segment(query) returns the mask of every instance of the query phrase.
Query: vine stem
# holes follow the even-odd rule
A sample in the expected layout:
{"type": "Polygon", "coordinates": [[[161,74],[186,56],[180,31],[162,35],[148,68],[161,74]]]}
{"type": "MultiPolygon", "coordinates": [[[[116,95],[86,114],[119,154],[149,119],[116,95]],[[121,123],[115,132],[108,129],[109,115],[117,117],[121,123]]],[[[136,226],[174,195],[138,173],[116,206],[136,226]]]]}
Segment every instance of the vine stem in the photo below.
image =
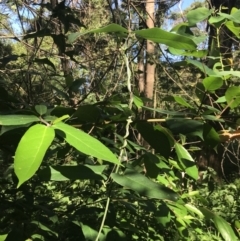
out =
{"type": "MultiPolygon", "coordinates": [[[[119,160],[119,164],[116,165],[113,170],[115,169],[114,173],[118,173],[120,165],[123,159],[124,151],[127,145],[127,138],[129,135],[129,131],[130,125],[132,122],[132,116],[129,116],[127,120],[126,120],[127,122],[125,128],[125,134],[123,138],[123,144],[121,148],[120,149],[119,160]]],[[[133,94],[131,88],[131,70],[129,64],[129,60],[126,53],[124,53],[124,59],[127,71],[127,86],[129,94],[129,109],[132,109],[133,98],[133,94]]],[[[98,241],[102,232],[106,219],[111,197],[110,193],[107,198],[107,200],[105,208],[104,213],[101,224],[99,229],[98,234],[95,240],[96,241],[98,241]]]]}

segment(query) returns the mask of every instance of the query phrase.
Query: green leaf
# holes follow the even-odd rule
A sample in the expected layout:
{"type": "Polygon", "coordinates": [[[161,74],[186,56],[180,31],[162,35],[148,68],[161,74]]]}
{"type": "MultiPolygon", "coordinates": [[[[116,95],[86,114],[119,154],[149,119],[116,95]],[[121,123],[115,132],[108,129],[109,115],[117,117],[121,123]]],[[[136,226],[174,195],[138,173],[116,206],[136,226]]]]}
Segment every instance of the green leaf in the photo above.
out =
{"type": "Polygon", "coordinates": [[[152,154],[153,153],[144,153],[146,154],[142,155],[141,159],[143,160],[145,168],[146,168],[146,175],[151,178],[157,178],[158,174],[159,174],[159,170],[156,164],[157,164],[161,161],[160,160],[157,156],[152,154]]]}
{"type": "Polygon", "coordinates": [[[190,51],[186,51],[179,49],[177,49],[170,47],[169,46],[168,51],[173,55],[188,56],[192,56],[194,57],[201,58],[206,56],[208,52],[207,50],[202,50],[190,51]]]}
{"type": "Polygon", "coordinates": [[[172,96],[168,96],[163,99],[165,101],[174,101],[181,105],[186,107],[189,108],[193,108],[185,99],[179,96],[174,95],[172,96]]]}
{"type": "Polygon", "coordinates": [[[163,30],[159,28],[152,28],[150,29],[146,29],[134,31],[133,34],[134,32],[137,36],[138,37],[150,40],[156,43],[159,43],[164,44],[170,47],[176,48],[177,49],[196,50],[197,45],[195,43],[193,40],[187,37],[182,35],[176,34],[163,30]]]}
{"type": "Polygon", "coordinates": [[[233,21],[227,21],[225,24],[226,27],[238,38],[240,38],[240,26],[236,24],[235,25],[233,21]]]}
{"type": "Polygon", "coordinates": [[[187,14],[187,18],[189,25],[190,26],[194,26],[195,24],[200,22],[206,19],[210,16],[213,11],[212,9],[204,8],[205,7],[202,7],[195,9],[188,12],[187,14]]]}
{"type": "Polygon", "coordinates": [[[58,237],[58,233],[53,231],[46,226],[41,223],[42,222],[37,221],[33,221],[30,223],[37,225],[38,229],[40,229],[47,232],[52,234],[57,237],[58,237]]]}
{"type": "Polygon", "coordinates": [[[178,159],[182,166],[184,171],[191,177],[196,180],[198,179],[198,168],[196,166],[195,162],[189,153],[181,144],[177,143],[175,144],[175,148],[178,158],[178,159]]]}
{"type": "Polygon", "coordinates": [[[123,36],[127,36],[126,35],[128,32],[128,30],[117,24],[111,24],[102,28],[90,30],[82,33],[78,33],[80,32],[69,34],[67,37],[67,41],[68,43],[72,43],[79,37],[86,34],[93,33],[118,33],[123,36]]]}
{"type": "Polygon", "coordinates": [[[212,75],[216,75],[216,73],[211,69],[201,62],[196,60],[188,59],[185,61],[189,64],[191,64],[195,66],[201,70],[201,71],[207,75],[211,76],[212,75]]]}
{"type": "Polygon", "coordinates": [[[47,106],[43,105],[35,105],[35,109],[37,113],[41,116],[47,113],[47,106]]]}
{"type": "Polygon", "coordinates": [[[238,239],[235,234],[233,230],[229,224],[228,222],[227,222],[221,217],[217,215],[211,211],[204,207],[199,207],[199,210],[202,212],[206,219],[212,219],[219,233],[221,233],[222,236],[225,241],[237,241],[238,239]]]}
{"type": "Polygon", "coordinates": [[[203,84],[205,88],[206,91],[210,91],[211,92],[216,90],[220,88],[223,84],[223,79],[219,77],[218,77],[210,76],[212,77],[207,77],[203,80],[203,84]]]}
{"type": "Polygon", "coordinates": [[[225,13],[219,12],[218,14],[223,17],[232,21],[236,23],[240,23],[240,10],[237,11],[233,13],[231,13],[231,15],[225,13]]]}
{"type": "Polygon", "coordinates": [[[166,158],[168,158],[171,152],[171,145],[167,134],[160,130],[154,129],[153,125],[143,122],[138,122],[136,128],[137,126],[137,129],[140,133],[144,139],[146,141],[155,149],[157,153],[159,153],[166,158]]]}
{"type": "Polygon", "coordinates": [[[53,124],[55,124],[64,120],[68,119],[70,116],[69,115],[65,115],[56,119],[54,119],[53,124]]]}
{"type": "Polygon", "coordinates": [[[38,169],[42,161],[47,150],[51,144],[54,138],[55,134],[53,128],[39,124],[36,124],[28,129],[21,139],[19,143],[15,154],[14,163],[14,169],[17,176],[19,180],[17,188],[23,183],[32,177],[38,169]]]}
{"type": "Polygon", "coordinates": [[[149,198],[164,199],[175,201],[178,199],[178,194],[166,187],[157,183],[153,182],[143,175],[136,172],[132,170],[128,170],[123,174],[125,175],[120,175],[115,173],[111,174],[112,179],[117,183],[124,187],[129,188],[135,191],[141,195],[149,197],[149,198]]]}
{"type": "MultiPolygon", "coordinates": [[[[240,104],[240,88],[237,86],[233,86],[229,87],[226,91],[225,96],[227,103],[232,109],[238,107],[240,104]]],[[[1,117],[0,119],[1,121],[1,117]]]]}
{"type": "Polygon", "coordinates": [[[48,58],[40,58],[42,59],[38,58],[35,58],[33,61],[33,62],[41,64],[45,64],[49,66],[55,71],[56,71],[55,66],[48,58]]]}
{"type": "Polygon", "coordinates": [[[91,136],[82,131],[75,128],[62,122],[59,122],[51,126],[55,129],[62,131],[63,133],[56,132],[59,134],[71,145],[79,151],[87,155],[88,155],[117,164],[119,164],[119,162],[115,155],[104,145],[99,141],[91,136]]]}
{"type": "Polygon", "coordinates": [[[41,120],[37,117],[33,115],[0,115],[0,125],[7,125],[5,126],[14,125],[24,125],[29,123],[38,122],[41,120]]]}
{"type": "Polygon", "coordinates": [[[221,22],[225,21],[225,17],[223,16],[211,16],[209,19],[209,23],[216,26],[217,27],[218,27],[223,23],[221,22]]]}
{"type": "Polygon", "coordinates": [[[202,102],[205,96],[206,90],[205,92],[205,88],[203,84],[204,83],[198,82],[196,86],[195,93],[198,98],[199,98],[200,102],[202,102]]]}
{"type": "Polygon", "coordinates": [[[137,108],[142,108],[144,104],[142,99],[139,97],[135,95],[133,95],[133,101],[137,108]]]}
{"type": "Polygon", "coordinates": [[[1,234],[0,237],[0,241],[5,241],[8,235],[9,234],[1,234]]]}
{"type": "Polygon", "coordinates": [[[196,214],[201,218],[203,218],[204,217],[202,213],[198,208],[193,205],[189,203],[188,203],[184,205],[186,206],[185,207],[191,212],[196,214]]]}
{"type": "Polygon", "coordinates": [[[172,118],[166,120],[167,127],[171,130],[173,134],[182,134],[184,135],[189,134],[193,132],[200,131],[202,131],[203,125],[203,123],[199,121],[195,120],[188,119],[182,118],[172,118]]]}
{"type": "Polygon", "coordinates": [[[206,145],[212,148],[214,148],[220,143],[220,139],[219,135],[212,126],[206,123],[204,123],[203,130],[203,138],[206,145]]]}
{"type": "Polygon", "coordinates": [[[77,166],[50,166],[42,168],[38,173],[38,177],[42,180],[49,181],[57,181],[78,180],[86,180],[84,179],[93,180],[101,180],[105,179],[105,177],[102,173],[106,167],[106,165],[97,165],[93,166],[89,165],[79,165],[77,166]]]}

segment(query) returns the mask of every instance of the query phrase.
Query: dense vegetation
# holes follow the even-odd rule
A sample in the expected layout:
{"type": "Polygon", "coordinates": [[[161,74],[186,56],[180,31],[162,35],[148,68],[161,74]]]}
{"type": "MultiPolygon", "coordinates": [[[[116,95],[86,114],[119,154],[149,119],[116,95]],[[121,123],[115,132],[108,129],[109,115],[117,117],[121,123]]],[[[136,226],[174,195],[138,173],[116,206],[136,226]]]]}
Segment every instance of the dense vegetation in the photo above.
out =
{"type": "Polygon", "coordinates": [[[1,2],[0,29],[0,178],[0,241],[53,240],[75,241],[80,240],[102,241],[119,240],[187,240],[220,240],[229,241],[240,240],[240,196],[239,130],[240,78],[239,63],[240,1],[220,1],[196,2],[183,12],[177,13],[168,10],[180,1],[109,1],[104,0],[62,1],[15,1],[1,2]]]}

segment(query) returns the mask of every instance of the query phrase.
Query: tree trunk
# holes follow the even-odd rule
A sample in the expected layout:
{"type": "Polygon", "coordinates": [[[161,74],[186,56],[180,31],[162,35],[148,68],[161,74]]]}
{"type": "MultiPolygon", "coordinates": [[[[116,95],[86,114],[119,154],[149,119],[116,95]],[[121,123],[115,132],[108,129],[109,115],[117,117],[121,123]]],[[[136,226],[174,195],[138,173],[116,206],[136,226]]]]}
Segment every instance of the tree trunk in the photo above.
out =
{"type": "MultiPolygon", "coordinates": [[[[150,99],[154,98],[153,97],[153,94],[155,78],[155,64],[153,58],[155,47],[154,43],[151,41],[147,40],[146,51],[146,70],[145,89],[145,96],[150,99]]],[[[146,8],[147,18],[146,23],[148,28],[153,28],[154,26],[154,8],[155,2],[152,0],[147,0],[146,3],[146,8]]]]}

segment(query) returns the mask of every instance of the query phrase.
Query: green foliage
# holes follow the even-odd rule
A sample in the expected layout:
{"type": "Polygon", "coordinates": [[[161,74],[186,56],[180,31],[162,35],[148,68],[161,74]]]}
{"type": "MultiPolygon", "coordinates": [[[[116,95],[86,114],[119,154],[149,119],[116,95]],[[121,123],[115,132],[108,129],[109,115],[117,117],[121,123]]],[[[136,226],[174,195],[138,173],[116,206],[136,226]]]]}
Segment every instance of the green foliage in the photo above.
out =
{"type": "MultiPolygon", "coordinates": [[[[220,56],[206,56],[216,58],[217,62],[212,69],[201,59],[207,55],[207,49],[197,49],[207,39],[205,35],[196,35],[191,29],[202,21],[207,21],[218,29],[220,25],[224,25],[238,37],[239,10],[234,9],[230,14],[220,13],[212,17],[213,11],[206,8],[197,8],[187,14],[187,23],[178,24],[170,32],[160,28],[142,29],[138,26],[133,29],[131,24],[117,24],[104,19],[104,26],[94,28],[84,22],[84,13],[80,22],[75,10],[61,2],[53,10],[49,4],[43,6],[52,12],[47,28],[42,22],[42,28],[35,31],[28,31],[18,45],[27,40],[29,45],[34,43],[36,52],[25,48],[23,52],[30,52],[31,60],[27,59],[27,55],[10,55],[10,61],[0,67],[3,74],[0,90],[0,156],[1,186],[0,199],[1,203],[0,240],[107,240],[219,240],[239,240],[239,183],[236,177],[232,179],[233,167],[225,178],[230,180],[230,184],[220,181],[214,182],[215,172],[203,164],[218,154],[224,156],[228,149],[221,152],[220,146],[222,132],[218,128],[219,124],[229,134],[229,142],[239,134],[236,118],[239,104],[239,88],[237,83],[240,72],[233,69],[225,70],[220,56]],[[156,82],[156,91],[161,93],[160,101],[155,99],[154,105],[140,94],[135,86],[135,82],[141,71],[137,69],[135,59],[141,51],[137,47],[144,39],[166,45],[170,54],[183,57],[181,61],[174,64],[171,75],[162,75],[173,66],[158,56],[152,56],[151,60],[160,70],[160,81],[174,81],[181,73],[181,68],[190,75],[192,71],[199,76],[189,89],[179,80],[177,91],[164,91],[159,88],[160,83],[156,82]],[[201,178],[196,162],[207,170],[201,178]],[[52,51],[48,51],[48,41],[55,45],[52,51]],[[57,26],[56,19],[62,24],[57,26]],[[96,56],[98,61],[92,62],[96,56]],[[210,156],[205,162],[205,156],[210,156]],[[23,82],[18,81],[21,76],[23,82]]],[[[120,20],[127,15],[137,17],[140,12],[133,8],[124,11],[124,6],[118,9],[116,5],[111,14],[118,12],[120,20]]],[[[239,168],[239,163],[230,158],[228,165],[233,164],[239,168]]],[[[103,11],[107,7],[97,1],[98,7],[103,11]]],[[[223,168],[225,160],[217,160],[223,168]]],[[[214,169],[220,175],[219,168],[214,169]]]]}

